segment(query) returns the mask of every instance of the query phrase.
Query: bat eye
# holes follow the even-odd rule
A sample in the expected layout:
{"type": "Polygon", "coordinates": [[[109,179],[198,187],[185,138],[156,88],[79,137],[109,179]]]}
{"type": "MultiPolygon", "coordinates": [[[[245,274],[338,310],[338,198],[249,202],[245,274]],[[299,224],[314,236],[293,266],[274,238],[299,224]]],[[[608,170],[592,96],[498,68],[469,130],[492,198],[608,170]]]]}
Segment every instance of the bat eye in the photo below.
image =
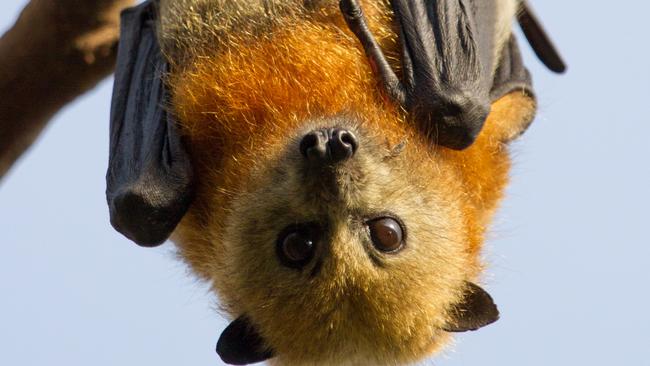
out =
{"type": "Polygon", "coordinates": [[[392,253],[399,251],[404,247],[404,231],[400,222],[393,218],[389,217],[382,217],[369,221],[367,224],[370,231],[370,235],[374,246],[379,250],[383,252],[392,253]]]}
{"type": "Polygon", "coordinates": [[[313,224],[306,224],[304,225],[293,225],[288,227],[279,235],[276,246],[276,253],[283,265],[292,268],[301,268],[311,260],[313,256],[320,236],[319,231],[317,226],[313,224]]]}

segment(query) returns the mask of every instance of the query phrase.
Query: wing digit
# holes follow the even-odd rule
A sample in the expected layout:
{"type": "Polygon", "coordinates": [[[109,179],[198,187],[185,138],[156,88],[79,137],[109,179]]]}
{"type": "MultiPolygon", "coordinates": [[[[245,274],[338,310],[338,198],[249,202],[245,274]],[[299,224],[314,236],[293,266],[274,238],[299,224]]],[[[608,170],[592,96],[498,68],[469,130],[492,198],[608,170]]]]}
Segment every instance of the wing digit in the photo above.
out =
{"type": "Polygon", "coordinates": [[[566,71],[566,65],[544,28],[538,19],[528,1],[522,1],[517,17],[521,28],[525,36],[539,59],[552,71],[558,73],[562,73],[566,71]]]}

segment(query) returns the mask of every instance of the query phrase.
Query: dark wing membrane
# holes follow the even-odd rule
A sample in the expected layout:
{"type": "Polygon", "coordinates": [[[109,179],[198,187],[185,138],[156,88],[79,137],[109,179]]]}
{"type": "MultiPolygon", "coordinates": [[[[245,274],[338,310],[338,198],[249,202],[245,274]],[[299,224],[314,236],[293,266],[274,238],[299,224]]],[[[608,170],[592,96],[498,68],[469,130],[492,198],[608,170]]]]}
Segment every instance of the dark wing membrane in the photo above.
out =
{"type": "Polygon", "coordinates": [[[551,70],[557,73],[562,73],[566,71],[566,65],[553,43],[527,1],[522,1],[518,15],[518,21],[525,36],[539,59],[551,70]]]}
{"type": "Polygon", "coordinates": [[[490,91],[492,87],[495,52],[494,38],[496,17],[496,0],[391,0],[394,17],[399,29],[402,48],[403,80],[398,79],[368,28],[365,18],[357,0],[340,0],[341,9],[350,28],[362,44],[386,90],[394,101],[403,105],[423,131],[439,144],[455,149],[463,149],[471,145],[481,129],[490,110],[490,91]]]}
{"type": "MultiPolygon", "coordinates": [[[[530,76],[523,63],[516,41],[512,35],[501,51],[496,49],[496,29],[499,18],[497,13],[500,0],[390,0],[399,34],[401,46],[403,76],[401,81],[396,75],[370,31],[358,0],[340,0],[340,8],[349,27],[360,41],[387,93],[395,102],[402,105],[427,136],[440,145],[459,150],[471,145],[481,130],[491,107],[491,102],[514,90],[520,90],[534,99],[530,76]]],[[[553,71],[562,72],[567,68],[526,1],[521,1],[518,18],[526,37],[541,60],[553,71]]]]}
{"type": "MultiPolygon", "coordinates": [[[[520,92],[522,96],[529,97],[533,102],[536,99],[532,85],[530,74],[523,64],[522,56],[519,50],[515,36],[511,35],[509,41],[504,46],[501,53],[498,66],[494,75],[493,86],[490,95],[492,101],[496,101],[505,95],[516,91],[520,92]]],[[[520,120],[509,120],[513,127],[507,135],[501,137],[505,143],[514,140],[525,132],[532,122],[535,114],[533,109],[530,114],[525,114],[521,115],[520,120]]]]}
{"type": "Polygon", "coordinates": [[[492,0],[483,0],[479,6],[468,0],[392,0],[396,20],[400,26],[400,39],[402,43],[404,69],[412,74],[405,76],[407,108],[420,124],[434,128],[438,142],[453,149],[464,149],[472,143],[479,133],[490,110],[490,103],[488,96],[491,85],[491,74],[494,22],[485,20],[493,19],[495,10],[492,0]]]}
{"type": "Polygon", "coordinates": [[[165,241],[183,216],[191,203],[193,174],[189,157],[183,146],[173,117],[164,109],[168,98],[163,79],[167,65],[161,54],[155,34],[155,3],[148,1],[141,5],[123,12],[111,111],[109,167],[107,173],[107,196],[112,224],[116,230],[140,245],[155,246],[165,241]]]}
{"type": "Polygon", "coordinates": [[[490,92],[490,99],[494,101],[511,92],[516,90],[520,90],[532,98],[535,98],[530,74],[526,67],[524,66],[522,56],[519,49],[517,40],[513,34],[504,46],[501,53],[498,66],[494,74],[492,84],[492,88],[490,92]]]}

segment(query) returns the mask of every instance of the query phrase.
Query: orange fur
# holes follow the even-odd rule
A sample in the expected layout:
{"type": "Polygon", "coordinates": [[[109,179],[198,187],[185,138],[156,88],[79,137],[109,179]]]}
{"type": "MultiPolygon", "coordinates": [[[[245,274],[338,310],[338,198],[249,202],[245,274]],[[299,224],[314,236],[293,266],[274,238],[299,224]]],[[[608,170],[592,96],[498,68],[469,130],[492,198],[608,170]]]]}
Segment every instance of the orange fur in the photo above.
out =
{"type": "MultiPolygon", "coordinates": [[[[286,138],[286,131],[295,129],[306,119],[351,112],[364,117],[370,126],[383,132],[390,143],[395,144],[406,136],[418,141],[419,135],[380,93],[377,82],[354,39],[341,32],[340,28],[307,23],[256,44],[243,43],[213,57],[200,59],[190,71],[172,81],[176,111],[191,142],[200,175],[211,187],[200,185],[199,192],[210,191],[216,185],[223,193],[211,207],[225,207],[229,191],[236,191],[259,157],[273,152],[263,150],[277,146],[277,142],[286,138]]],[[[442,148],[430,151],[428,142],[422,140],[416,152],[447,159],[450,172],[455,170],[464,183],[468,203],[463,216],[467,217],[470,241],[469,252],[474,255],[478,253],[485,229],[507,182],[509,162],[503,141],[516,134],[520,127],[511,121],[527,120],[534,109],[533,100],[520,93],[513,93],[496,102],[484,129],[474,145],[461,153],[442,148]]]]}
{"type": "MultiPolygon", "coordinates": [[[[182,256],[201,277],[211,282],[220,296],[224,309],[234,317],[246,312],[262,329],[262,333],[288,364],[308,364],[320,353],[332,363],[367,363],[369,359],[343,360],[344,354],[373,346],[376,356],[359,351],[359,357],[377,357],[375,363],[413,362],[441,347],[448,336],[441,329],[447,319],[445,309],[460,298],[462,280],[475,281],[481,270],[480,249],[491,218],[507,181],[509,161],[505,142],[515,136],[534,111],[534,103],[528,96],[514,92],[496,101],[482,133],[471,147],[461,152],[438,147],[425,140],[403,112],[385,99],[361,48],[331,8],[326,8],[309,18],[287,17],[275,31],[263,36],[237,35],[215,47],[211,55],[198,57],[169,79],[174,107],[190,146],[198,181],[196,201],[173,235],[182,256]],[[274,215],[259,207],[273,206],[275,198],[287,208],[309,216],[311,208],[303,203],[291,204],[291,194],[281,190],[272,170],[292,163],[285,153],[302,133],[341,115],[367,133],[368,150],[377,153],[407,140],[406,148],[395,165],[389,165],[394,179],[379,171],[368,170],[367,175],[381,183],[348,199],[344,208],[331,214],[337,220],[344,220],[346,207],[373,207],[374,201],[384,201],[414,217],[427,217],[412,223],[412,235],[427,242],[427,246],[413,246],[413,257],[386,259],[392,272],[383,272],[368,265],[355,247],[341,245],[359,240],[351,231],[334,229],[328,261],[323,270],[329,277],[306,282],[276,267],[268,247],[250,248],[241,238],[240,228],[274,220],[274,215]],[[303,322],[293,319],[307,308],[321,318],[303,322]],[[296,340],[292,334],[310,335],[311,340],[296,340]],[[319,349],[318,344],[329,344],[331,351],[319,349]],[[339,339],[340,334],[355,334],[348,339],[339,339]],[[402,278],[402,282],[390,282],[394,276],[402,278]],[[415,303],[411,309],[404,301],[415,303]]],[[[371,25],[380,35],[382,46],[394,54],[397,46],[389,20],[381,6],[369,6],[371,25]]],[[[265,241],[274,234],[263,230],[255,237],[265,241]]],[[[369,157],[364,166],[384,167],[369,157]]]]}

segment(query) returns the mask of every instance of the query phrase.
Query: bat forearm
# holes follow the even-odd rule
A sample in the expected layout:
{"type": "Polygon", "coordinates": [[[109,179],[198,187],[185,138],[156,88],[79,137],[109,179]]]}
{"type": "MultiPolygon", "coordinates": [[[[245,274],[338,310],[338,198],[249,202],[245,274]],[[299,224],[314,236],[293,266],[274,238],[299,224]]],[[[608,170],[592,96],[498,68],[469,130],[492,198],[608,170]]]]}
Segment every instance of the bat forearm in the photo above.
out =
{"type": "Polygon", "coordinates": [[[119,12],[134,0],[106,0],[92,1],[70,0],[32,0],[24,9],[13,27],[0,38],[0,179],[38,136],[50,118],[65,105],[93,87],[113,70],[119,30],[119,12]]]}

